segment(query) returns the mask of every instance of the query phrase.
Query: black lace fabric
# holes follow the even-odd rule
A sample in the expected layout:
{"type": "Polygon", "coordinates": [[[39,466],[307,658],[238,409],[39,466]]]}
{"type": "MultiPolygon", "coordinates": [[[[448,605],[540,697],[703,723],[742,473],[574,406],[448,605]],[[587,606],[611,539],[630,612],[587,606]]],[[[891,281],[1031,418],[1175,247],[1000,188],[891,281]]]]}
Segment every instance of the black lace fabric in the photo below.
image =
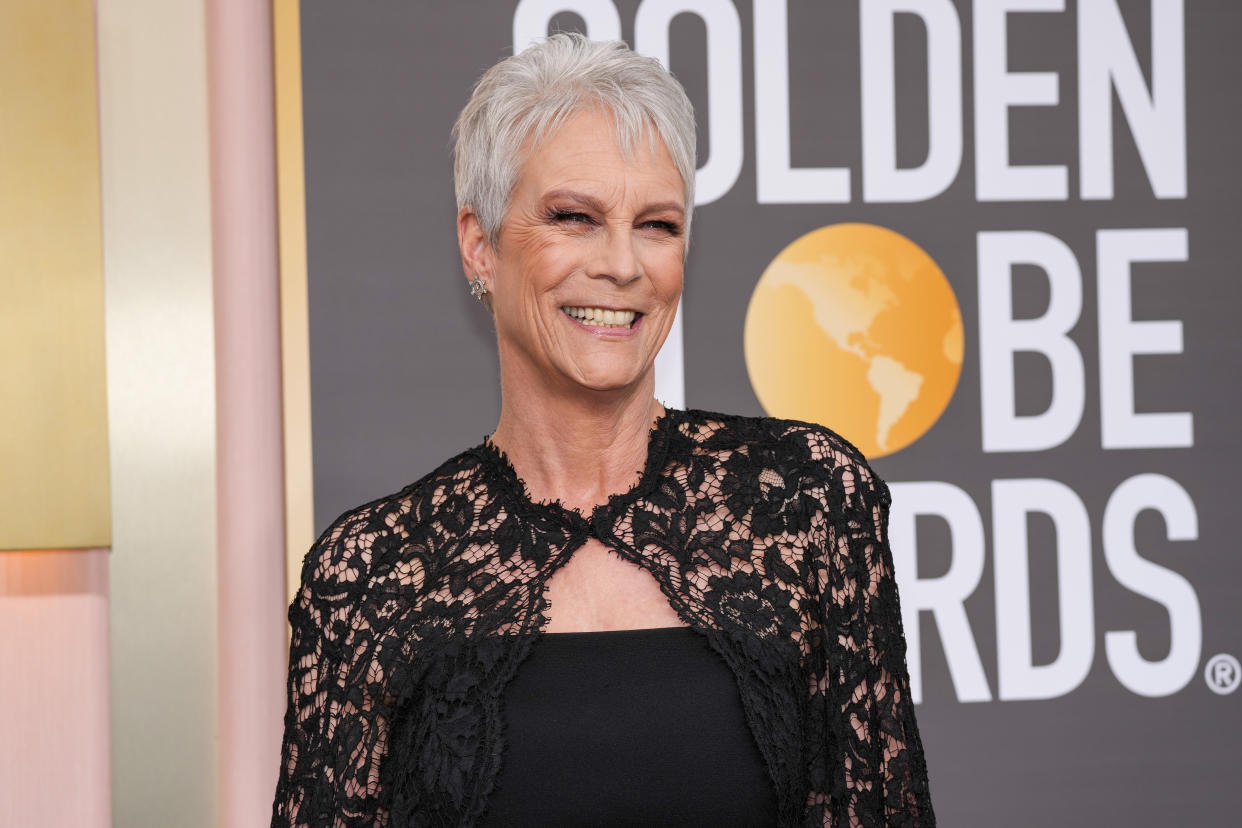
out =
{"type": "Polygon", "coordinates": [[[652,574],[682,620],[704,636],[733,671],[750,728],[774,783],[782,826],[934,826],[925,762],[909,687],[898,597],[886,535],[889,492],[855,448],[826,428],[805,423],[669,410],[652,429],[646,464],[636,485],[587,514],[531,501],[508,460],[488,442],[460,454],[408,488],[342,515],[319,539],[305,560],[300,591],[289,611],[292,635],[285,735],[273,826],[472,826],[483,812],[505,753],[502,691],[547,625],[546,582],[592,536],[652,574]]]}

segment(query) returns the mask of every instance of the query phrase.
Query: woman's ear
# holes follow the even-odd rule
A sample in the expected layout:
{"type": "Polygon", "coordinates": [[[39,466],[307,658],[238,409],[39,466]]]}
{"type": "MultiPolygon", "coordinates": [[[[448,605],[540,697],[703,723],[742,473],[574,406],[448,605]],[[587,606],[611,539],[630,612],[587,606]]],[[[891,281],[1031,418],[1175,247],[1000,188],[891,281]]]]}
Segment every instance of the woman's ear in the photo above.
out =
{"type": "Polygon", "coordinates": [[[470,206],[463,206],[459,211],[457,219],[457,231],[464,275],[468,282],[477,277],[482,279],[487,289],[491,291],[493,274],[492,261],[492,249],[486,233],[477,215],[470,206]]]}

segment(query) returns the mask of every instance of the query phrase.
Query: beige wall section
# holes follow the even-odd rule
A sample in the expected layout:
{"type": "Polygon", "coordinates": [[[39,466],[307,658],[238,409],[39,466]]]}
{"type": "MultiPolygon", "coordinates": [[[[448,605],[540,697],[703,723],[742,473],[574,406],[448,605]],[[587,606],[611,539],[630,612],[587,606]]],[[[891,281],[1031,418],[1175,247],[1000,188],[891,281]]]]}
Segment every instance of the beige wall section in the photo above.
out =
{"type": "Polygon", "coordinates": [[[113,548],[111,564],[114,821],[117,826],[213,826],[217,825],[216,672],[217,616],[216,594],[215,423],[211,230],[204,0],[97,0],[109,417],[112,456],[113,548]]]}
{"type": "Polygon", "coordinates": [[[103,547],[109,545],[108,455],[104,361],[104,305],[101,249],[94,23],[91,5],[77,0],[5,0],[0,6],[0,221],[0,452],[0,549],[103,547]]]}
{"type": "Polygon", "coordinates": [[[0,676],[5,677],[0,691],[0,826],[96,828],[109,825],[108,551],[96,550],[0,552],[0,676]]]}
{"type": "Polygon", "coordinates": [[[281,326],[285,491],[285,520],[288,597],[291,601],[299,583],[301,563],[315,537],[313,494],[305,197],[300,25],[299,0],[273,0],[273,24],[276,108],[281,326]]]}

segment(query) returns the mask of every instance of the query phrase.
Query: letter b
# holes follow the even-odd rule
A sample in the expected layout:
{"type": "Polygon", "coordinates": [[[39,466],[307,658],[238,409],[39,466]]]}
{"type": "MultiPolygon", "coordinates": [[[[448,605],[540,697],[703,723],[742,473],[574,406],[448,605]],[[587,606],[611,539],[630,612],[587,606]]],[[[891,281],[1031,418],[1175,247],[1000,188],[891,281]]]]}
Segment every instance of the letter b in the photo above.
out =
{"type": "Polygon", "coordinates": [[[1081,353],[1067,334],[1079,320],[1082,304],[1082,280],[1078,263],[1069,247],[1062,240],[1040,231],[980,232],[977,237],[982,423],[982,442],[984,452],[1047,450],[1061,444],[1075,432],[1083,416],[1085,393],[1084,365],[1081,353]],[[1052,393],[1049,407],[1041,414],[1019,416],[1016,412],[1016,387],[1013,354],[1020,352],[1041,353],[1051,365],[1052,393]],[[1047,275],[1050,291],[1049,309],[1041,316],[1033,319],[1014,319],[1013,298],[1013,266],[1020,264],[1035,265],[1047,275]]]}

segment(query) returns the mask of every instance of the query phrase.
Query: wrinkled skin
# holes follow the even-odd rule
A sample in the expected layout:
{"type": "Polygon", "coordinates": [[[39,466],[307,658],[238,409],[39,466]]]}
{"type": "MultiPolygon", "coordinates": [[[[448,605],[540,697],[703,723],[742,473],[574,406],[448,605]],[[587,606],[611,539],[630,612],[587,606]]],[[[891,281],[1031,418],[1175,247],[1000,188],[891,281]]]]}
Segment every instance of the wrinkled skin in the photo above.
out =
{"type": "Polygon", "coordinates": [[[557,396],[595,392],[623,397],[638,396],[643,385],[650,385],[655,356],[671,328],[681,291],[685,245],[682,229],[685,214],[683,182],[665,146],[657,139],[625,158],[616,144],[609,115],[589,109],[574,116],[548,139],[528,150],[495,247],[490,245],[474,213],[467,207],[459,213],[458,228],[466,277],[478,274],[486,283],[496,324],[505,394],[528,393],[557,396]],[[562,312],[564,305],[633,310],[642,315],[632,329],[587,328],[562,312]]]}

